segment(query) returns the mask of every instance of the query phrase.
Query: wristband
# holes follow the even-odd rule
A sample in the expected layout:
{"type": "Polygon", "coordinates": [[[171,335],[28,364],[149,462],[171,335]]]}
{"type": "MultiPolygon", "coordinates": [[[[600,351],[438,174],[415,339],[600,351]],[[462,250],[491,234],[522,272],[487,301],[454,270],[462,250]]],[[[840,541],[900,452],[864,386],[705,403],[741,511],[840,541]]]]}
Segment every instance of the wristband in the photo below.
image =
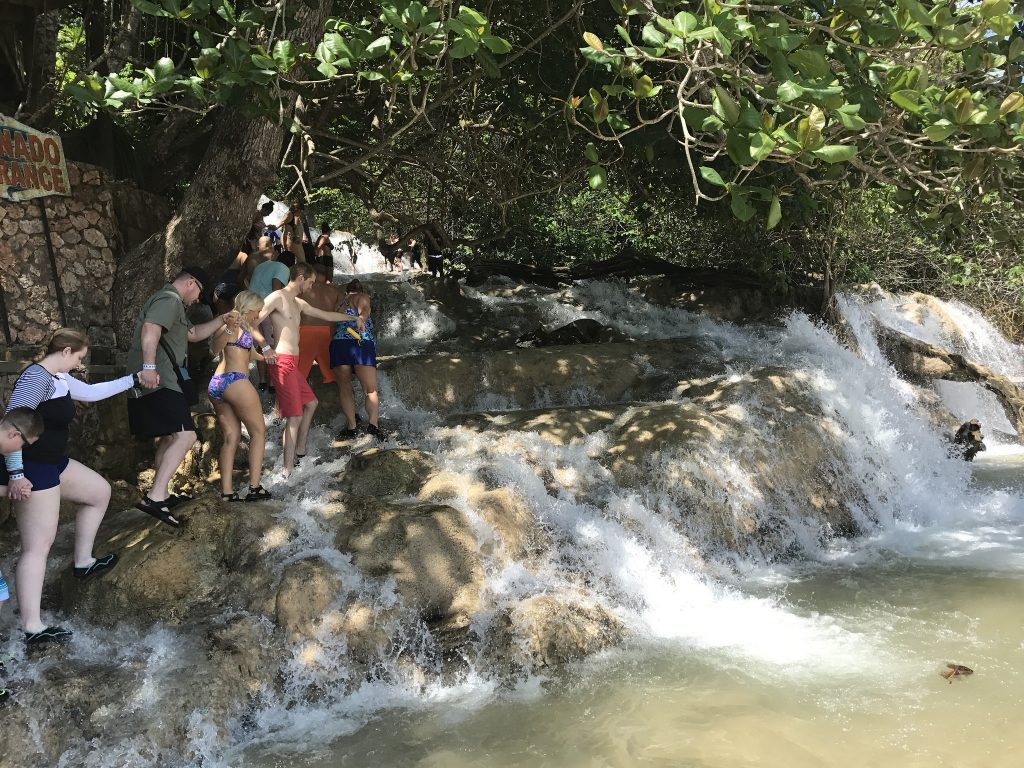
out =
{"type": "Polygon", "coordinates": [[[10,480],[14,481],[24,479],[25,475],[23,469],[19,469],[8,472],[10,480]]]}
{"type": "Polygon", "coordinates": [[[141,383],[138,372],[131,374],[132,378],[133,386],[137,387],[141,386],[141,383]]]}
{"type": "Polygon", "coordinates": [[[150,370],[155,371],[157,368],[156,364],[146,364],[144,362],[142,366],[143,370],[150,370]]]}
{"type": "Polygon", "coordinates": [[[262,347],[261,350],[264,353],[272,349],[271,345],[267,344],[262,347]]]}
{"type": "Polygon", "coordinates": [[[223,332],[225,336],[232,336],[235,334],[229,326],[225,325],[223,332]]]}

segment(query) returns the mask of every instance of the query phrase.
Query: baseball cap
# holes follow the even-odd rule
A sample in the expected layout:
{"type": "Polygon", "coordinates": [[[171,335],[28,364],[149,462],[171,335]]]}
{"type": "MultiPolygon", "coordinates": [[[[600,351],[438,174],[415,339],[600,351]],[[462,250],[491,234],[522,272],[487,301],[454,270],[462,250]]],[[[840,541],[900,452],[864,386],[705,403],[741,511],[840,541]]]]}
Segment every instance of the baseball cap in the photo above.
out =
{"type": "Polygon", "coordinates": [[[209,303],[214,289],[214,285],[206,271],[201,267],[193,265],[183,267],[181,271],[183,274],[187,274],[194,278],[200,285],[200,296],[204,302],[209,303]]]}

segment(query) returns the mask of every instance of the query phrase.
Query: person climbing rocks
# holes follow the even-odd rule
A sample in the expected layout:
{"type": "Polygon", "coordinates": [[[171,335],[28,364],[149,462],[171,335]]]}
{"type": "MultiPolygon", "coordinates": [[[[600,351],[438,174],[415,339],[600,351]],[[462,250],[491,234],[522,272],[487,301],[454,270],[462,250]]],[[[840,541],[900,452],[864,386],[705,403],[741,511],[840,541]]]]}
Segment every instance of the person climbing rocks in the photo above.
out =
{"type": "Polygon", "coordinates": [[[316,257],[316,263],[323,265],[325,269],[325,279],[327,283],[333,282],[334,268],[334,245],[330,238],[330,229],[327,222],[320,222],[321,233],[318,238],[315,245],[316,257]]]}
{"type": "Polygon", "coordinates": [[[13,475],[18,467],[23,468],[23,478],[9,480],[8,492],[13,502],[23,549],[14,573],[20,616],[26,643],[30,645],[69,640],[72,632],[61,627],[45,625],[41,617],[41,599],[48,555],[56,533],[62,499],[77,503],[73,560],[73,575],[80,579],[101,575],[116,566],[117,554],[111,553],[98,558],[92,554],[96,535],[107,509],[111,493],[110,484],[99,474],[67,455],[70,426],[76,414],[75,401],[94,402],[108,398],[139,385],[141,371],[106,382],[90,384],[71,376],[70,372],[80,366],[88,351],[88,340],[84,333],[69,327],[53,332],[42,358],[25,369],[15,383],[7,407],[7,413],[19,408],[33,408],[43,420],[45,430],[37,441],[6,456],[6,474],[13,475]],[[24,495],[26,481],[31,483],[29,496],[24,495]]]}
{"type": "Polygon", "coordinates": [[[198,400],[186,366],[188,343],[204,341],[229,322],[237,324],[238,314],[233,310],[194,327],[186,317],[186,307],[197,302],[212,289],[208,274],[197,266],[184,267],[173,281],[149,297],[137,319],[128,358],[129,369],[141,368],[140,383],[128,401],[129,426],[132,434],[140,438],[155,438],[157,442],[155,474],[151,490],[135,507],[174,528],[181,523],[170,511],[176,506],[192,499],[187,496],[170,494],[168,484],[197,438],[191,408],[198,400]]]}
{"type": "Polygon", "coordinates": [[[337,381],[342,409],[346,419],[346,428],[339,434],[339,439],[351,439],[357,436],[355,396],[352,386],[352,376],[354,372],[363,390],[368,422],[366,431],[380,441],[386,440],[386,435],[379,427],[379,400],[377,386],[375,341],[371,316],[371,300],[359,280],[352,280],[346,286],[346,294],[344,300],[344,319],[338,324],[330,346],[331,365],[337,381]]]}
{"type": "Polygon", "coordinates": [[[271,498],[271,494],[262,487],[261,482],[265,449],[265,424],[259,395],[249,378],[249,366],[255,348],[263,346],[264,338],[254,329],[255,321],[264,305],[264,300],[253,291],[242,291],[235,297],[234,309],[239,319],[228,317],[221,331],[212,335],[211,352],[222,357],[208,387],[208,394],[215,411],[223,437],[219,458],[221,477],[221,498],[226,501],[258,501],[271,498]],[[249,491],[241,499],[234,490],[232,472],[243,423],[249,436],[248,464],[249,468],[249,491]]]}
{"type": "MultiPolygon", "coordinates": [[[[0,499],[8,494],[8,485],[12,480],[19,481],[19,498],[28,499],[31,495],[31,482],[24,477],[24,469],[21,465],[8,467],[6,457],[17,452],[23,451],[24,447],[35,443],[44,431],[43,420],[35,410],[27,408],[15,408],[0,418],[0,455],[4,456],[0,464],[0,499]]],[[[0,613],[4,604],[9,598],[9,586],[0,572],[0,613]]],[[[10,699],[11,694],[8,689],[0,688],[0,706],[10,699]]],[[[0,661],[0,675],[5,674],[4,664],[0,661]]],[[[11,463],[17,465],[17,460],[11,463]]]]}
{"type": "MultiPolygon", "coordinates": [[[[302,377],[308,379],[314,361],[317,363],[323,383],[335,383],[335,377],[330,365],[330,343],[332,338],[334,323],[316,318],[308,315],[304,315],[299,330],[299,367],[302,377]]],[[[338,306],[342,294],[341,290],[327,282],[327,269],[322,263],[313,265],[315,280],[313,284],[304,295],[304,299],[314,308],[324,311],[334,311],[338,306]]]]}
{"type": "Polygon", "coordinates": [[[288,285],[268,296],[258,318],[259,323],[270,318],[273,328],[276,358],[273,373],[280,416],[285,419],[283,469],[285,477],[289,476],[295,465],[305,456],[309,429],[318,401],[300,371],[300,322],[303,315],[330,321],[341,321],[345,316],[341,313],[323,311],[312,306],[301,297],[309,291],[315,282],[313,267],[305,262],[294,265],[290,270],[288,285]]]}

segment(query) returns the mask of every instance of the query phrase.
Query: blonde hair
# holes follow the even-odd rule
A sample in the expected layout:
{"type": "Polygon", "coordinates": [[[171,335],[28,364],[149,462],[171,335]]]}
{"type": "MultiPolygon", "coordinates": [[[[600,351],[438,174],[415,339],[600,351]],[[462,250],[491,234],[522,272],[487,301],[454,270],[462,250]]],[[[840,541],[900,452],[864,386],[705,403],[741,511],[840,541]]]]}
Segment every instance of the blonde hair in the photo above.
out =
{"type": "Polygon", "coordinates": [[[234,310],[242,314],[254,310],[262,309],[265,300],[252,290],[243,290],[238,293],[234,300],[234,310]]]}
{"type": "Polygon", "coordinates": [[[73,328],[60,328],[53,332],[47,345],[44,356],[61,352],[63,349],[71,347],[72,352],[78,352],[88,347],[89,343],[88,338],[85,333],[73,328]]]}

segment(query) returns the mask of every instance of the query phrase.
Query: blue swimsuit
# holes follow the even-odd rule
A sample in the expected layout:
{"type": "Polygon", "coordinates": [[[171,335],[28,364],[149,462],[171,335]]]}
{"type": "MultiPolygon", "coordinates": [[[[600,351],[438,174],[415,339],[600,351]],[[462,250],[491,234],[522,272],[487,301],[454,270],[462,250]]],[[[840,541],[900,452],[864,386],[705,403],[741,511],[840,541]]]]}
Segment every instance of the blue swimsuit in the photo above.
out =
{"type": "Polygon", "coordinates": [[[367,318],[364,325],[364,330],[360,333],[357,329],[358,312],[353,306],[345,307],[345,314],[352,315],[354,320],[339,322],[329,348],[331,367],[360,365],[376,367],[376,353],[373,322],[371,318],[367,318]],[[359,333],[359,339],[355,338],[347,331],[348,327],[359,333]]]}
{"type": "MultiPolygon", "coordinates": [[[[244,379],[248,380],[248,372],[231,371],[215,375],[211,378],[208,388],[209,397],[213,400],[220,402],[224,400],[224,394],[228,387],[235,382],[244,379]]],[[[232,346],[251,351],[253,347],[253,340],[248,330],[243,329],[237,341],[228,342],[225,346],[232,346]]]]}

